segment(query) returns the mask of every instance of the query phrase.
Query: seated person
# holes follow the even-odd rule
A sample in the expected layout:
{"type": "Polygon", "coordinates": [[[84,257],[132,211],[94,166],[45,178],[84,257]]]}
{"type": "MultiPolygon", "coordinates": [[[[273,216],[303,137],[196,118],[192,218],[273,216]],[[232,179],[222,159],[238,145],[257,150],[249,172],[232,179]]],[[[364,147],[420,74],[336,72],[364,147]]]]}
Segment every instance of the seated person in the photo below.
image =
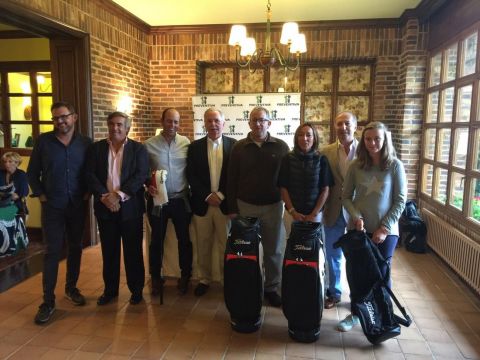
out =
{"type": "Polygon", "coordinates": [[[27,180],[26,173],[22,170],[18,168],[22,161],[21,157],[18,153],[12,152],[5,152],[2,157],[2,169],[0,169],[0,186],[8,185],[13,183],[14,187],[14,191],[10,198],[12,200],[18,209],[17,214],[21,216],[25,223],[25,217],[28,213],[26,206],[25,199],[29,192],[28,182],[27,180]]]}

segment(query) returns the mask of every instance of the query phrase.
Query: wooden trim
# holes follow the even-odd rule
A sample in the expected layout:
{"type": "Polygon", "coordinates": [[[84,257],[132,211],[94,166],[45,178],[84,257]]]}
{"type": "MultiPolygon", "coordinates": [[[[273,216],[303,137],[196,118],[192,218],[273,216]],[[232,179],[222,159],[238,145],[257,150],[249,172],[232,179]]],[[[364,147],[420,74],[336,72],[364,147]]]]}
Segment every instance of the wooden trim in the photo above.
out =
{"type": "Polygon", "coordinates": [[[0,39],[12,39],[31,38],[40,38],[40,36],[32,34],[29,33],[21,30],[8,30],[4,31],[0,31],[0,39]]]}
{"type": "Polygon", "coordinates": [[[405,25],[410,18],[418,18],[422,23],[427,21],[430,17],[446,4],[448,0],[422,0],[417,6],[416,8],[412,9],[406,9],[400,17],[399,19],[402,26],[405,25]]]}

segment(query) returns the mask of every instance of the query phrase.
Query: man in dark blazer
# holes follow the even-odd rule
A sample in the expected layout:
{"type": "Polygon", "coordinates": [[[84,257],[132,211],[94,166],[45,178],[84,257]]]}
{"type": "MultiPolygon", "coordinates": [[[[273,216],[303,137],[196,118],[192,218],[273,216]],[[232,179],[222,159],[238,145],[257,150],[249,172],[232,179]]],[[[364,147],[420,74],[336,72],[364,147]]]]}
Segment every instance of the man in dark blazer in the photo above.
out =
{"type": "Polygon", "coordinates": [[[187,161],[187,177],[191,190],[191,204],[194,215],[193,220],[196,232],[198,273],[200,281],[194,292],[197,297],[205,294],[212,279],[212,252],[214,241],[218,241],[218,261],[220,272],[223,276],[223,256],[231,220],[227,216],[227,208],[225,199],[228,163],[231,150],[236,141],[235,139],[222,135],[225,120],[222,111],[210,107],[204,114],[204,122],[207,136],[193,142],[188,148],[187,161]]]}
{"type": "Polygon", "coordinates": [[[144,184],[148,176],[148,158],[146,150],[142,144],[131,139],[127,138],[131,123],[129,117],[121,112],[113,112],[108,117],[107,121],[109,137],[94,143],[89,150],[87,158],[87,176],[89,188],[94,196],[94,209],[98,224],[101,242],[103,265],[104,292],[97,300],[97,305],[106,305],[118,296],[119,288],[121,244],[123,240],[124,263],[128,287],[132,294],[129,302],[134,305],[140,303],[143,299],[144,276],[145,277],[142,246],[143,234],[143,214],[145,210],[144,197],[144,184]]]}

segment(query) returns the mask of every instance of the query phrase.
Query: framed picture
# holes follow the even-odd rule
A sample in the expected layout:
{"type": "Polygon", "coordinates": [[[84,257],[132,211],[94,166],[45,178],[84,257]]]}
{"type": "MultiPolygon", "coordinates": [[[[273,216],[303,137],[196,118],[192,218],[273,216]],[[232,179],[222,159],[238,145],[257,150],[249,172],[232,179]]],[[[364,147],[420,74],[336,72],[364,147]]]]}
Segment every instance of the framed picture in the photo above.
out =
{"type": "Polygon", "coordinates": [[[11,143],[12,147],[18,147],[20,142],[20,135],[19,133],[15,133],[14,138],[13,136],[12,141],[11,143]]]}

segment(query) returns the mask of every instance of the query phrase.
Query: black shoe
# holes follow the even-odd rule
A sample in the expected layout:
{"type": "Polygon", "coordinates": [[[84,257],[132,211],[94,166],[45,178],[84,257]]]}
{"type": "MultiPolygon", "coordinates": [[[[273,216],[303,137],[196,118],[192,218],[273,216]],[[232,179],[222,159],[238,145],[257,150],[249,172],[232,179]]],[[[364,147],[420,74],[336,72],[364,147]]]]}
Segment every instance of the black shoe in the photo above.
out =
{"type": "Polygon", "coordinates": [[[153,296],[157,296],[162,294],[165,281],[163,278],[156,278],[152,277],[151,280],[151,295],[153,296]]]}
{"type": "Polygon", "coordinates": [[[282,300],[280,296],[274,291],[270,291],[272,292],[266,292],[264,293],[265,297],[268,301],[271,306],[276,307],[280,307],[282,304],[282,300]]]}
{"type": "Polygon", "coordinates": [[[39,309],[36,315],[34,320],[36,324],[42,324],[46,323],[50,320],[52,316],[55,311],[55,304],[42,303],[39,307],[39,309]]]}
{"type": "Polygon", "coordinates": [[[204,295],[208,290],[209,289],[209,285],[203,283],[199,283],[195,289],[194,292],[195,296],[199,297],[204,295]]]}
{"type": "Polygon", "coordinates": [[[189,285],[190,277],[183,277],[183,276],[178,280],[177,287],[179,291],[182,295],[186,294],[189,285]]]}
{"type": "Polygon", "coordinates": [[[118,295],[112,296],[114,295],[110,295],[102,294],[97,300],[97,305],[101,306],[106,305],[111,302],[118,297],[116,296],[118,295]]]}
{"type": "Polygon", "coordinates": [[[130,298],[129,303],[132,305],[136,305],[143,301],[143,297],[141,293],[139,294],[132,294],[130,298]]]}
{"type": "Polygon", "coordinates": [[[78,306],[82,306],[86,304],[86,300],[85,298],[80,292],[78,288],[74,288],[66,291],[65,296],[68,299],[75,305],[78,306]]]}

